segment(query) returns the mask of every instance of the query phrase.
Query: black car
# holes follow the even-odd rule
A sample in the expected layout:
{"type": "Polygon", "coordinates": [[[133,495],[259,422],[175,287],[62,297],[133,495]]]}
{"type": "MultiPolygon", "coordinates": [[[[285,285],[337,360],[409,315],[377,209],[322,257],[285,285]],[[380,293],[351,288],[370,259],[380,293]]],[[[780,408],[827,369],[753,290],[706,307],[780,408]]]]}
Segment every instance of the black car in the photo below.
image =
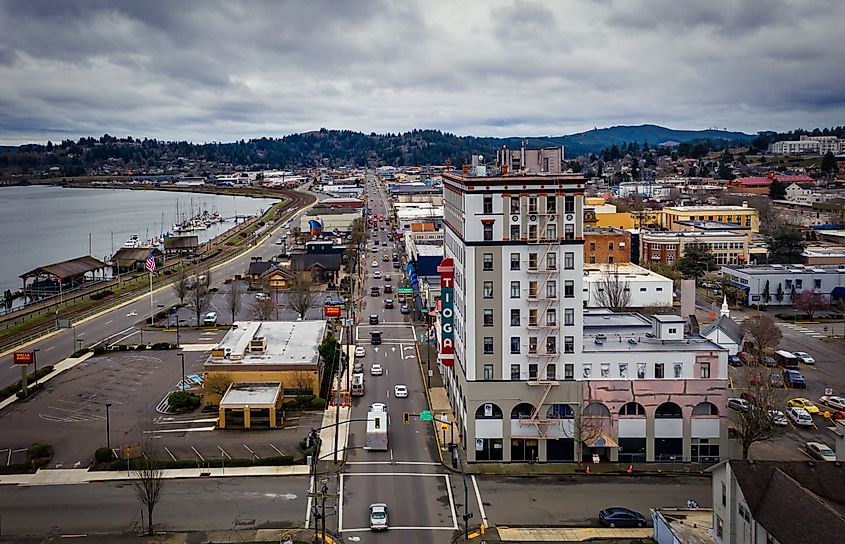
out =
{"type": "Polygon", "coordinates": [[[736,355],[729,355],[728,358],[728,363],[730,366],[737,367],[741,367],[743,364],[741,359],[736,355]]]}
{"type": "Polygon", "coordinates": [[[622,507],[613,507],[599,511],[599,520],[602,525],[613,528],[616,527],[645,527],[647,523],[646,518],[638,512],[622,507]]]}
{"type": "Polygon", "coordinates": [[[372,325],[377,325],[379,322],[379,317],[377,314],[373,314],[369,316],[369,324],[372,325]]]}

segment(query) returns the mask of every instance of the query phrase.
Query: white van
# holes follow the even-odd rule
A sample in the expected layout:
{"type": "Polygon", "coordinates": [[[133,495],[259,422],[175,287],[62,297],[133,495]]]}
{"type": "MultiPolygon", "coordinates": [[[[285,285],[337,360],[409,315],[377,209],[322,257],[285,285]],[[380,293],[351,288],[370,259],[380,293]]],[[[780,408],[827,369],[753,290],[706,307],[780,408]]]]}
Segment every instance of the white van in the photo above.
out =
{"type": "Polygon", "coordinates": [[[207,312],[203,317],[203,325],[210,325],[212,326],[217,324],[218,318],[218,314],[215,312],[207,312]]]}

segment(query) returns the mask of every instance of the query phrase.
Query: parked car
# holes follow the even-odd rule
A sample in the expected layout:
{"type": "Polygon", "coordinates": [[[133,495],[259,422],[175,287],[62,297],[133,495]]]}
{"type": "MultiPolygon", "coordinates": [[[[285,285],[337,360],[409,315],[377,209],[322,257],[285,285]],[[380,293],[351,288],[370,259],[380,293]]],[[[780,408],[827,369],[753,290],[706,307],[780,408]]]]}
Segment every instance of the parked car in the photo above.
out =
{"type": "Polygon", "coordinates": [[[805,445],[806,452],[813,458],[819,460],[836,462],[836,456],[833,450],[824,444],[819,442],[808,441],[805,445]]]}
{"type": "Polygon", "coordinates": [[[783,382],[786,387],[802,389],[806,389],[806,382],[804,376],[799,371],[787,369],[783,371],[783,382]]]}
{"type": "Polygon", "coordinates": [[[375,376],[379,376],[383,375],[383,369],[381,365],[377,363],[371,365],[371,375],[375,376]]]}
{"type": "Polygon", "coordinates": [[[270,300],[272,298],[267,293],[261,292],[257,292],[255,295],[255,299],[258,301],[270,300]]]}
{"type": "Polygon", "coordinates": [[[738,411],[746,411],[750,409],[750,405],[748,401],[744,399],[740,398],[733,397],[729,398],[727,404],[728,408],[738,411]]]}
{"type": "Polygon", "coordinates": [[[792,419],[795,424],[801,426],[813,426],[813,422],[812,417],[807,411],[802,408],[795,407],[791,407],[787,410],[787,414],[790,419],[792,419]]]}
{"type": "Polygon", "coordinates": [[[784,413],[779,410],[771,409],[767,411],[771,418],[774,425],[781,426],[785,426],[789,424],[784,413]]]}
{"type": "Polygon", "coordinates": [[[787,401],[787,406],[806,410],[810,414],[818,414],[820,411],[818,407],[813,403],[809,400],[805,398],[794,398],[787,401]]]}
{"type": "Polygon", "coordinates": [[[837,410],[845,410],[845,398],[838,396],[823,396],[819,398],[819,404],[821,404],[837,410]]]}
{"type": "Polygon", "coordinates": [[[394,387],[394,396],[397,398],[404,398],[408,397],[408,390],[406,385],[399,384],[394,387]]]}
{"type": "Polygon", "coordinates": [[[784,378],[782,374],[772,371],[769,375],[769,385],[772,387],[779,388],[784,387],[784,378]]]}
{"type": "Polygon", "coordinates": [[[808,354],[809,353],[799,351],[792,354],[802,362],[802,363],[810,365],[814,365],[815,361],[813,357],[808,354]]]}
{"type": "Polygon", "coordinates": [[[728,358],[728,363],[730,366],[737,367],[741,367],[743,364],[742,360],[736,355],[729,355],[728,358]]]}
{"type": "Polygon", "coordinates": [[[218,314],[215,312],[207,312],[203,317],[203,325],[212,326],[217,324],[218,318],[218,314]]]}
{"type": "Polygon", "coordinates": [[[622,507],[613,507],[604,509],[599,512],[599,520],[602,525],[613,528],[618,527],[645,527],[647,522],[645,517],[641,513],[622,507]]]}
{"type": "Polygon", "coordinates": [[[367,356],[366,355],[366,350],[364,346],[356,346],[354,354],[356,358],[363,357],[367,356]]]}
{"type": "Polygon", "coordinates": [[[382,503],[374,503],[369,506],[370,516],[370,529],[374,531],[377,530],[388,530],[388,512],[386,504],[382,503]]]}
{"type": "Polygon", "coordinates": [[[379,316],[376,314],[371,314],[369,317],[369,324],[371,325],[375,325],[379,324],[379,316]]]}
{"type": "Polygon", "coordinates": [[[778,362],[777,361],[774,357],[770,356],[765,356],[761,357],[760,362],[763,366],[770,367],[774,367],[778,366],[778,362]]]}
{"type": "Polygon", "coordinates": [[[755,357],[751,354],[743,351],[738,353],[737,355],[744,364],[749,365],[756,363],[755,357]]]}

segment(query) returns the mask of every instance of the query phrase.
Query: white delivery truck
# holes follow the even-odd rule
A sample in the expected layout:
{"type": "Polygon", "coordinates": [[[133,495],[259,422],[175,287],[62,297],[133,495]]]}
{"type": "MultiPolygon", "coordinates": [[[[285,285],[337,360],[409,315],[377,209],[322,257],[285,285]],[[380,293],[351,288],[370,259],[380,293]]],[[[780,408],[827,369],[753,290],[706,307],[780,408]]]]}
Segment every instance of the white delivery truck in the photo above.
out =
{"type": "Polygon", "coordinates": [[[388,416],[386,412],[369,412],[367,418],[367,422],[366,445],[364,449],[380,451],[386,451],[388,448],[388,416]]]}
{"type": "Polygon", "coordinates": [[[363,373],[354,373],[351,377],[351,396],[355,397],[359,397],[363,396],[365,392],[364,375],[363,373]]]}

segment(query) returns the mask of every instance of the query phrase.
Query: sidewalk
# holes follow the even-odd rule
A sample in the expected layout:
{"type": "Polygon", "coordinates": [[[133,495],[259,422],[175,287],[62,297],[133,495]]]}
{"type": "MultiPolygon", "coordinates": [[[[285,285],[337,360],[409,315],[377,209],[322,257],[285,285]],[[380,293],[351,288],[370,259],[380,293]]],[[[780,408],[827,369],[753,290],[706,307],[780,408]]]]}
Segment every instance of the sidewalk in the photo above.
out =
{"type": "MultiPolygon", "coordinates": [[[[54,371],[29,385],[34,385],[34,383],[43,384],[53,379],[63,372],[72,368],[82,362],[93,356],[93,352],[88,352],[77,358],[67,358],[54,365],[54,371]]],[[[19,400],[17,396],[14,395],[5,399],[0,402],[0,410],[19,400]]]]}
{"type": "MultiPolygon", "coordinates": [[[[281,542],[284,536],[290,536],[297,540],[310,542],[314,535],[313,530],[289,529],[280,528],[278,529],[252,529],[217,531],[169,532],[158,533],[152,536],[133,534],[108,534],[74,535],[67,537],[60,537],[55,540],[71,540],[76,543],[95,544],[129,543],[134,544],[186,544],[209,543],[219,544],[261,542],[281,542]]],[[[39,544],[46,541],[43,537],[20,538],[16,537],[15,542],[30,544],[39,544]]],[[[327,534],[327,542],[338,542],[329,539],[327,534]]]]}
{"type": "MultiPolygon", "coordinates": [[[[84,469],[40,469],[34,474],[0,475],[0,485],[36,486],[41,485],[74,485],[110,481],[122,481],[134,479],[134,475],[128,471],[91,471],[84,469]]],[[[268,476],[308,476],[310,467],[303,465],[290,465],[288,466],[230,467],[216,468],[166,469],[162,471],[164,479],[171,479],[231,477],[268,476]]]]}

